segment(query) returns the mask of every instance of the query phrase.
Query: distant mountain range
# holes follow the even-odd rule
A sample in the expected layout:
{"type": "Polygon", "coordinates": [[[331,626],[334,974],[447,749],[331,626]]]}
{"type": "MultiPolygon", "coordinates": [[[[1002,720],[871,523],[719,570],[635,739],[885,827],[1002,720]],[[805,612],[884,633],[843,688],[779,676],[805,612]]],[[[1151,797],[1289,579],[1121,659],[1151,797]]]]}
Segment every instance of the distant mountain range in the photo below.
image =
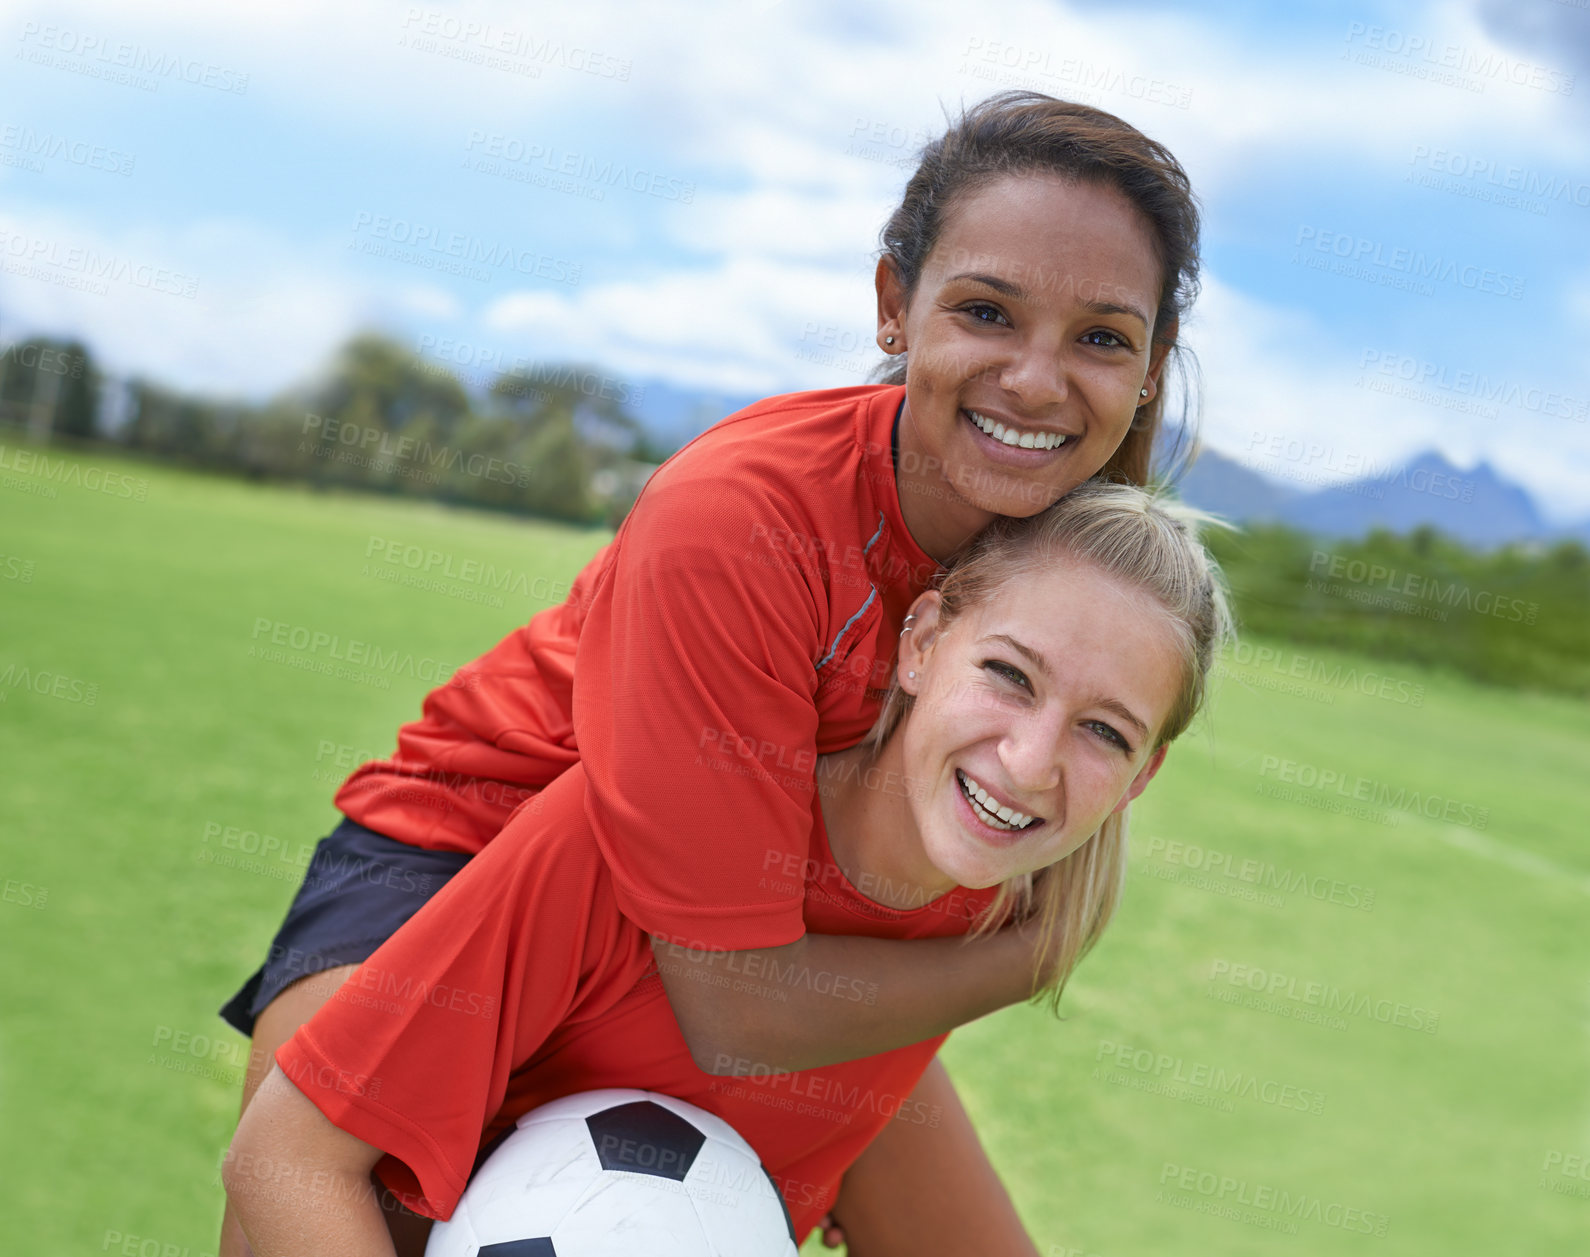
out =
{"type": "MultiPolygon", "coordinates": [[[[1320,536],[1354,537],[1378,527],[1404,534],[1425,523],[1476,548],[1489,548],[1511,542],[1572,537],[1590,546],[1590,517],[1566,528],[1548,522],[1527,490],[1503,478],[1485,461],[1465,471],[1434,451],[1422,453],[1404,465],[1325,487],[1315,487],[1317,472],[1305,458],[1298,461],[1275,460],[1273,475],[1257,471],[1207,447],[1179,483],[1180,495],[1191,504],[1237,523],[1280,522],[1320,536]]],[[[754,396],[711,394],[678,388],[658,380],[646,380],[633,410],[651,433],[671,448],[684,443],[719,419],[757,400],[754,396]]]]}
{"type": "Polygon", "coordinates": [[[1305,487],[1312,477],[1306,464],[1278,467],[1286,479],[1257,472],[1216,451],[1205,449],[1180,482],[1181,496],[1193,505],[1239,523],[1280,522],[1323,537],[1355,537],[1379,527],[1401,534],[1426,524],[1471,546],[1485,549],[1517,541],[1545,541],[1569,536],[1590,545],[1590,518],[1566,527],[1548,523],[1527,490],[1503,478],[1486,462],[1461,470],[1436,451],[1426,451],[1405,464],[1323,488],[1305,487]]]}

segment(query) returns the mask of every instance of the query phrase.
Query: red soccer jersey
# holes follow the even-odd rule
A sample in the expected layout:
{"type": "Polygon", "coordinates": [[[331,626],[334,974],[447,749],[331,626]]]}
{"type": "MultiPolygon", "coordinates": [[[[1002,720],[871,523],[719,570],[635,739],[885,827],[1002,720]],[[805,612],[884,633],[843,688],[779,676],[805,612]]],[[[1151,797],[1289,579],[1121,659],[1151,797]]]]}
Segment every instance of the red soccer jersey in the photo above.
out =
{"type": "MultiPolygon", "coordinates": [[[[525,1112],[566,1094],[605,1087],[635,1087],[671,1094],[721,1116],[747,1138],[779,1185],[802,1237],[831,1205],[844,1172],[891,1118],[936,1125],[939,1115],[909,1096],[944,1037],[824,1069],[757,1077],[715,1077],[696,1068],[656,972],[646,934],[621,914],[614,880],[586,817],[584,767],[576,766],[516,813],[508,827],[367,961],[275,1055],[281,1069],[336,1125],[386,1152],[376,1172],[408,1207],[432,1217],[450,1217],[481,1149],[525,1112]]],[[[912,911],[885,908],[863,897],[833,862],[819,805],[810,806],[811,859],[758,874],[804,890],[805,924],[811,931],[907,939],[961,934],[996,892],[957,890],[912,911]]],[[[868,1001],[876,994],[854,979],[822,971],[783,974],[704,968],[704,980],[755,986],[774,999],[787,983],[807,984],[841,1002],[868,1001]]]]}
{"type": "Polygon", "coordinates": [[[865,386],[773,397],[727,417],[675,454],[652,477],[616,536],[582,571],[565,603],[541,613],[426,697],[422,720],[403,727],[393,759],[361,766],[342,787],[335,802],[351,819],[400,841],[473,853],[489,843],[515,807],[580,759],[589,775],[588,813],[622,909],[645,929],[706,948],[737,950],[785,945],[803,933],[800,887],[777,891],[763,869],[807,856],[814,756],[855,744],[872,724],[891,671],[906,610],[939,569],[909,535],[901,515],[892,459],[893,428],[904,386],[865,386]]]}

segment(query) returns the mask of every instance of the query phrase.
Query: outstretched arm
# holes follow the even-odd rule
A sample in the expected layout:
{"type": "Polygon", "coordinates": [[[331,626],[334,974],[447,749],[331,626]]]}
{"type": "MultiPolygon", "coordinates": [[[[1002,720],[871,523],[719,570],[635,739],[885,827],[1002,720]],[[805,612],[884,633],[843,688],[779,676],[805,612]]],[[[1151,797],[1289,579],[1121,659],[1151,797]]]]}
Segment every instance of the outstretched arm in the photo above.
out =
{"type": "Polygon", "coordinates": [[[734,1073],[736,1059],[779,1069],[811,1069],[919,1042],[1023,998],[1032,990],[1032,952],[1016,937],[916,941],[804,936],[802,876],[812,834],[820,701],[825,711],[851,703],[857,676],[885,675],[898,637],[898,625],[884,620],[880,597],[839,581],[805,550],[765,565],[745,538],[813,535],[806,510],[750,478],[694,478],[689,454],[655,475],[630,517],[580,637],[572,712],[589,786],[585,809],[626,916],[653,936],[662,979],[697,1065],[711,1073],[734,1073]]]}
{"type": "Polygon", "coordinates": [[[718,1075],[805,1070],[862,1058],[934,1037],[1030,996],[1037,955],[1032,927],[1008,927],[977,940],[957,937],[909,940],[811,934],[783,947],[731,952],[693,951],[654,937],[652,947],[670,1003],[699,1069],[718,1075]]]}

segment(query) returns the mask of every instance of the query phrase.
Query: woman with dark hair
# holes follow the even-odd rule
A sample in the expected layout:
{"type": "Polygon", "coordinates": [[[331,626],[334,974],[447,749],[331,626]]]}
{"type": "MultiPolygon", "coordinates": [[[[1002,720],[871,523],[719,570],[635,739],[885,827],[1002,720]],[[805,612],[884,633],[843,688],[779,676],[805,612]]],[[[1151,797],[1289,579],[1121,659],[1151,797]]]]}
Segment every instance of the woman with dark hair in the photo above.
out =
{"type": "MultiPolygon", "coordinates": [[[[1032,93],[1009,92],[976,104],[928,147],[885,231],[875,277],[879,342],[892,382],[771,397],[722,420],[662,464],[615,536],[584,568],[565,603],[541,613],[426,697],[421,719],[400,729],[395,755],[357,769],[335,797],[347,819],[320,845],[266,962],[222,1012],[254,1040],[244,1110],[277,1050],[428,897],[575,762],[584,766],[586,812],[622,912],[652,938],[662,982],[694,1059],[707,1072],[732,1072],[745,1059],[778,1069],[809,1069],[911,1045],[1034,994],[1033,976],[1056,941],[1017,925],[975,941],[807,933],[803,915],[816,757],[853,745],[877,720],[908,609],[960,548],[996,519],[1031,517],[1094,476],[1140,484],[1149,481],[1181,319],[1197,292],[1199,215],[1184,172],[1168,151],[1110,113],[1032,93]],[[874,996],[868,1003],[837,1000],[797,981],[776,1001],[700,978],[718,968],[774,967],[781,973],[842,972],[874,996]]],[[[229,1213],[222,1257],[247,1251],[229,1213]]]]}

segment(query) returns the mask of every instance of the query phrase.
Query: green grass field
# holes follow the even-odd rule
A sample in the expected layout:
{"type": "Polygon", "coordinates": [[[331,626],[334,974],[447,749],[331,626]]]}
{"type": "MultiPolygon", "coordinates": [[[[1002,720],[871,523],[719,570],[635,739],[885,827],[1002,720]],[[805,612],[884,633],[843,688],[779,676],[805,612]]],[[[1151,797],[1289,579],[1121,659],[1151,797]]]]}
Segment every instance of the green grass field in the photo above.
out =
{"type": "MultiPolygon", "coordinates": [[[[955,1033],[944,1055],[1045,1257],[1180,1253],[1569,1254],[1589,1233],[1590,1015],[1590,852],[1582,809],[1590,767],[1590,714],[1583,703],[1491,690],[1412,668],[1257,642],[1222,672],[1210,718],[1188,735],[1137,809],[1129,894],[1108,936],[1071,984],[1065,1021],[1020,1007],[955,1033]]],[[[245,1047],[214,1012],[260,958],[301,873],[300,852],[333,824],[332,790],[364,747],[384,753],[427,689],[425,669],[466,662],[551,599],[605,535],[401,503],[244,485],[79,454],[61,476],[15,467],[0,479],[0,1132],[0,1171],[12,1212],[4,1250],[39,1255],[131,1251],[185,1257],[213,1252],[222,1199],[216,1169],[234,1121],[245,1047]],[[329,676],[258,653],[260,623],[364,640],[415,665],[329,676]],[[387,555],[411,543],[442,555],[456,575],[414,585],[387,555]],[[517,574],[499,607],[465,565],[474,560],[517,574]]]]}

